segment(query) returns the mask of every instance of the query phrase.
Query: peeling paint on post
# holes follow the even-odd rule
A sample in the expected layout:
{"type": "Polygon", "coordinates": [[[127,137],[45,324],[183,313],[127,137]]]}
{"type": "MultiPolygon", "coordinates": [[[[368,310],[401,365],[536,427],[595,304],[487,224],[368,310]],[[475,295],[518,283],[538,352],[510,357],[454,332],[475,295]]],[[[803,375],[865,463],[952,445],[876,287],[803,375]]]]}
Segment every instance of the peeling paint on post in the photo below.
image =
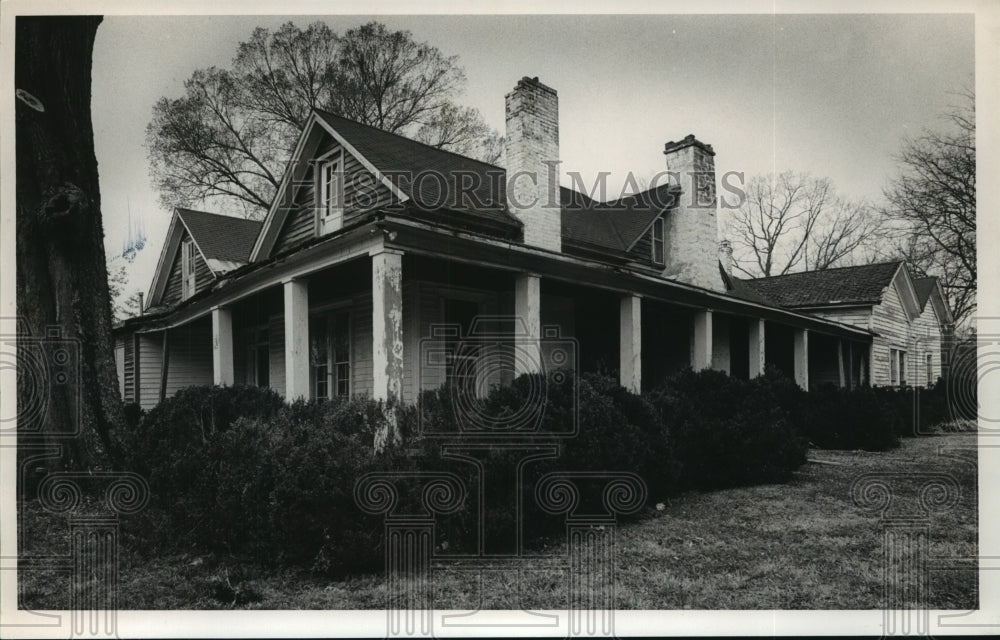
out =
{"type": "Polygon", "coordinates": [[[808,330],[804,329],[796,329],[794,335],[794,377],[797,384],[804,390],[808,390],[809,386],[808,361],[808,330]]]}
{"type": "Polygon", "coordinates": [[[763,375],[765,371],[766,361],[765,321],[762,319],[751,319],[749,323],[749,375],[750,379],[763,375]]]}
{"type": "Polygon", "coordinates": [[[287,401],[292,402],[300,398],[308,399],[310,395],[309,378],[309,323],[308,282],[303,280],[289,280],[283,284],[284,298],[285,366],[285,397],[287,401]]]}
{"type": "MultiPolygon", "coordinates": [[[[378,400],[399,402],[402,397],[403,377],[402,256],[400,252],[382,250],[372,255],[372,274],[373,372],[373,397],[378,400]]],[[[376,435],[375,450],[380,451],[390,442],[399,441],[393,414],[390,416],[389,424],[376,435]]]]}
{"type": "Polygon", "coordinates": [[[693,370],[698,371],[711,368],[713,359],[713,337],[712,310],[705,310],[695,313],[694,322],[692,360],[691,365],[693,370]]]}
{"type": "Polygon", "coordinates": [[[233,332],[233,319],[231,309],[216,307],[212,311],[213,351],[213,384],[218,385],[234,385],[233,332]]]}
{"type": "Polygon", "coordinates": [[[540,308],[540,280],[538,276],[525,274],[518,277],[515,283],[515,315],[520,318],[527,333],[516,335],[516,340],[518,356],[515,360],[515,375],[541,372],[540,337],[541,333],[540,308]]]}
{"type": "Polygon", "coordinates": [[[641,319],[641,297],[634,295],[623,295],[620,302],[620,384],[627,389],[637,394],[641,392],[641,336],[642,332],[641,319]]]}

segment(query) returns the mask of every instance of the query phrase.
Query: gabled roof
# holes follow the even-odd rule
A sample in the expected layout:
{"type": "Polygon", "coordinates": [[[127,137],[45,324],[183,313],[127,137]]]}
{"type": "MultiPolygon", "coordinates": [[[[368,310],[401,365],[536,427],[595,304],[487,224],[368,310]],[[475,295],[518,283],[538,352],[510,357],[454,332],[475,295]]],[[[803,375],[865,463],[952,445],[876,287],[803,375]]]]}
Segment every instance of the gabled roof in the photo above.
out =
{"type": "Polygon", "coordinates": [[[262,223],[223,215],[181,208],[176,208],[171,219],[146,301],[146,309],[153,308],[160,303],[169,277],[169,273],[179,251],[182,238],[186,235],[190,236],[213,276],[217,277],[249,263],[249,255],[262,223]]]}
{"type": "Polygon", "coordinates": [[[736,279],[740,284],[738,289],[745,295],[737,295],[746,299],[747,289],[771,304],[789,308],[800,308],[854,304],[876,304],[882,301],[883,291],[890,285],[903,263],[899,260],[884,263],[809,271],[755,279],[736,279]]]}
{"type": "MultiPolygon", "coordinates": [[[[282,201],[292,197],[290,185],[301,179],[306,163],[295,161],[315,152],[318,145],[317,133],[320,128],[336,139],[383,183],[390,187],[399,199],[420,210],[429,210],[453,216],[466,216],[495,228],[504,227],[516,231],[521,224],[506,208],[506,172],[504,168],[422,143],[320,110],[314,110],[303,131],[291,164],[294,169],[286,174],[251,256],[254,261],[268,254],[286,214],[282,201]]],[[[657,199],[636,196],[616,202],[600,203],[583,194],[560,187],[560,199],[563,240],[616,254],[626,252],[649,227],[665,207],[656,206],[657,199]]]]}
{"type": "Polygon", "coordinates": [[[213,273],[223,273],[248,263],[250,253],[261,227],[261,222],[189,209],[178,208],[176,211],[201,252],[204,259],[213,273]]]}
{"type": "Polygon", "coordinates": [[[921,311],[925,310],[926,304],[935,288],[937,287],[938,277],[929,276],[931,277],[917,278],[913,279],[914,288],[916,292],[917,298],[921,311]]]}

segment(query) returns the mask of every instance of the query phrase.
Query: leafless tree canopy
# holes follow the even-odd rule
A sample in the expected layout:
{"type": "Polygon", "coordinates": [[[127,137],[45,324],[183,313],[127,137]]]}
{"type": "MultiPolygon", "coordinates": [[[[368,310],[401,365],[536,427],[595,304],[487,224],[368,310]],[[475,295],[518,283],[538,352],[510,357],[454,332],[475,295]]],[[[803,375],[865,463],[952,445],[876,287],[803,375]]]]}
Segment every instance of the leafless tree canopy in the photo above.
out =
{"type": "Polygon", "coordinates": [[[880,213],[865,203],[852,202],[837,195],[829,179],[789,172],[779,174],[753,177],[746,184],[744,202],[731,215],[728,234],[733,244],[734,269],[750,277],[781,275],[792,272],[819,269],[867,261],[870,254],[869,247],[883,223],[880,213]]]}
{"type": "Polygon", "coordinates": [[[974,96],[969,92],[961,95],[962,105],[953,109],[946,115],[948,126],[939,131],[925,131],[921,136],[906,142],[898,156],[900,171],[885,191],[887,202],[886,213],[892,219],[898,252],[913,265],[918,274],[938,275],[958,325],[971,316],[976,308],[977,275],[976,266],[976,176],[974,96]]]}
{"type": "Polygon", "coordinates": [[[290,22],[273,32],[257,27],[246,42],[241,43],[230,69],[209,68],[195,71],[185,84],[185,95],[177,99],[161,98],[154,107],[153,118],[146,131],[153,178],[165,207],[211,204],[241,211],[248,217],[260,218],[268,207],[305,120],[314,107],[436,146],[493,162],[499,160],[500,134],[486,125],[478,111],[454,103],[466,80],[456,57],[445,57],[436,47],[414,41],[409,31],[390,31],[376,21],[338,34],[319,21],[302,30],[290,22]]]}

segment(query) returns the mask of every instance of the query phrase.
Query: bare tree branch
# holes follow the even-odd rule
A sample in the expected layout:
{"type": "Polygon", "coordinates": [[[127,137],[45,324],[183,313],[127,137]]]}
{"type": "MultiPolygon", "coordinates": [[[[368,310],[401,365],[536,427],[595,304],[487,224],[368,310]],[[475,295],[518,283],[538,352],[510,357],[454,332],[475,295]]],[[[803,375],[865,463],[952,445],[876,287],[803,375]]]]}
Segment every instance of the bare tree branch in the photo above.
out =
{"type": "Polygon", "coordinates": [[[230,69],[197,69],[185,84],[185,94],[179,98],[158,100],[146,132],[152,177],[165,206],[204,206],[208,201],[258,219],[266,212],[302,128],[312,109],[319,108],[392,132],[410,136],[435,146],[496,163],[501,146],[499,134],[486,124],[477,110],[457,106],[453,101],[466,81],[455,57],[447,57],[429,44],[415,42],[409,31],[391,31],[375,21],[338,35],[320,21],[301,29],[289,22],[273,32],[258,27],[240,46],[230,69]]]}
{"type": "Polygon", "coordinates": [[[837,195],[829,179],[785,172],[777,175],[758,176],[750,179],[745,187],[747,196],[739,209],[734,211],[730,220],[730,227],[733,231],[734,269],[750,277],[780,275],[797,271],[821,269],[867,260],[862,257],[885,221],[881,213],[867,204],[851,202],[837,195]]]}

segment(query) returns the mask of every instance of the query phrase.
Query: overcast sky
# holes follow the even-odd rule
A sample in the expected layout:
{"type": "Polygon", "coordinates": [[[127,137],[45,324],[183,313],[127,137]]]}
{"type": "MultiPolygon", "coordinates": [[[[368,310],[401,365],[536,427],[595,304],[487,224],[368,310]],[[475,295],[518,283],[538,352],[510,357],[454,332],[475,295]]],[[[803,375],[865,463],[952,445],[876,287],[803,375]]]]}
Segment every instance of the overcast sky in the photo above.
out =
{"type": "MultiPolygon", "coordinates": [[[[647,177],[663,169],[663,143],[692,133],[715,148],[717,173],[740,170],[748,176],[789,169],[831,178],[839,191],[853,198],[876,200],[894,171],[893,155],[905,137],[942,124],[940,114],[959,99],[953,94],[974,85],[973,15],[924,15],[558,16],[378,16],[391,29],[409,29],[418,41],[427,41],[447,55],[457,55],[469,81],[461,102],[480,109],[488,123],[503,132],[504,96],[521,76],[535,76],[559,92],[562,169],[579,172],[589,182],[601,171],[613,172],[608,184],[618,189],[628,172],[647,177]]],[[[196,68],[229,65],[238,45],[257,26],[275,28],[289,19],[301,26],[320,18],[340,32],[373,18],[362,16],[107,17],[99,28],[94,52],[93,111],[108,256],[120,253],[127,234],[129,209],[134,222],[141,220],[149,241],[134,263],[129,288],[147,291],[171,213],[160,208],[149,175],[143,136],[157,98],[182,96],[184,82],[196,68]]]]}

